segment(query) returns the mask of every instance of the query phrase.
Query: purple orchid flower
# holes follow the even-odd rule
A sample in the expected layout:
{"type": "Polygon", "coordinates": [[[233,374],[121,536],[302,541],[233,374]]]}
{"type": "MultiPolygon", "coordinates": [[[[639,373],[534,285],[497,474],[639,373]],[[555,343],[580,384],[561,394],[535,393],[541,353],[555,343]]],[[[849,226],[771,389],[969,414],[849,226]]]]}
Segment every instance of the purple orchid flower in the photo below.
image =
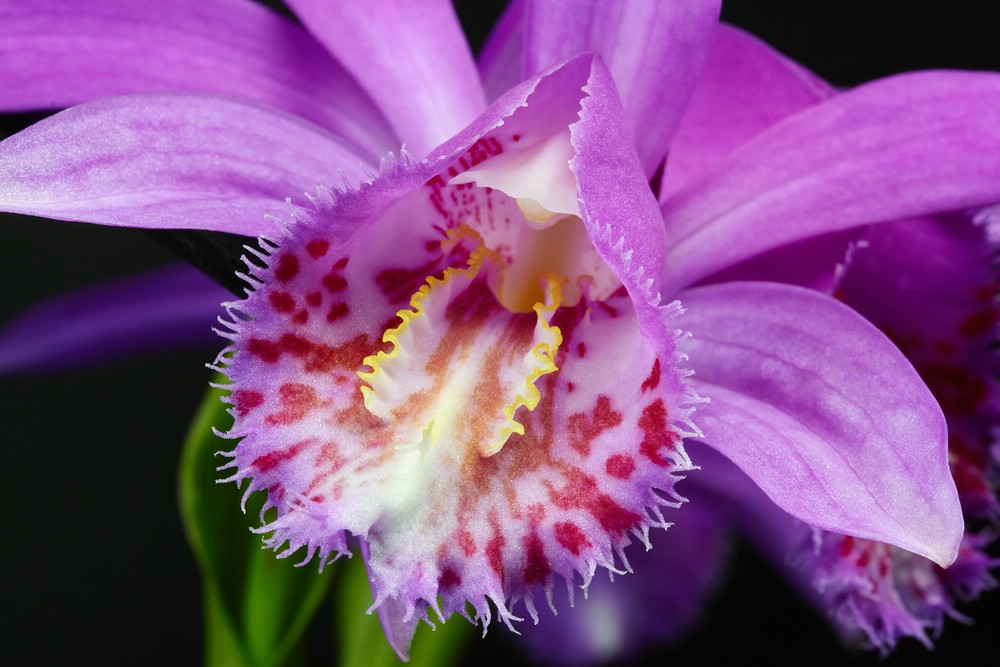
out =
{"type": "Polygon", "coordinates": [[[693,466],[681,439],[696,435],[731,462],[782,512],[820,530],[893,545],[947,566],[957,557],[964,523],[949,468],[945,415],[907,358],[864,317],[816,288],[835,282],[849,243],[868,233],[863,226],[952,212],[979,211],[1000,201],[1000,81],[992,74],[934,73],[897,77],[833,97],[813,78],[741,34],[715,26],[718,2],[657,4],[594,2],[570,12],[563,2],[513,3],[475,66],[447,4],[289,2],[312,36],[246,1],[174,2],[150,25],[146,3],[1,4],[15,85],[4,109],[75,106],[0,144],[0,206],[4,210],[101,224],[228,231],[262,237],[262,269],[250,268],[248,298],[230,305],[232,346],[217,360],[232,380],[234,480],[252,479],[247,491],[264,489],[279,518],[263,528],[272,546],[326,558],[346,550],[346,533],[361,536],[386,633],[402,655],[417,618],[459,611],[488,622],[491,602],[508,625],[522,607],[535,618],[540,595],[554,610],[556,586],[590,581],[597,567],[629,570],[625,546],[668,521],[662,510],[680,505],[674,482],[693,466]],[[714,36],[718,55],[809,86],[775,92],[703,64],[714,36]],[[697,93],[746,96],[761,113],[727,118],[735,107],[700,115],[697,93]],[[10,35],[41,35],[70,26],[91,49],[83,61],[51,39],[11,41],[10,35]],[[647,184],[669,151],[660,206],[647,184]],[[127,58],[137,33],[158,59],[127,58]],[[373,164],[402,139],[408,152],[373,164]]]}

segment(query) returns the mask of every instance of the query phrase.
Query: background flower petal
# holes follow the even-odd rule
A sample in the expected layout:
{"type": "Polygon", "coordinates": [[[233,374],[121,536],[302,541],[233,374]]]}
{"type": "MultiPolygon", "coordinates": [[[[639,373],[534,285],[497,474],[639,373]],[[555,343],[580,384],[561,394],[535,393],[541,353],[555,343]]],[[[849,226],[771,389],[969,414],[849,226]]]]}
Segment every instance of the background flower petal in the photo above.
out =
{"type": "Polygon", "coordinates": [[[1000,202],[1000,76],[992,73],[930,72],[897,76],[868,84],[790,117],[733,152],[710,173],[676,193],[662,208],[670,245],[667,257],[666,291],[672,292],[726,267],[779,246],[820,234],[871,223],[1000,202]]]}
{"type": "Polygon", "coordinates": [[[499,98],[502,94],[525,78],[524,47],[524,23],[526,10],[529,0],[512,0],[506,7],[477,55],[477,64],[487,99],[491,101],[499,98]]]}
{"type": "Polygon", "coordinates": [[[702,287],[685,292],[685,324],[694,336],[684,344],[696,373],[690,383],[712,402],[699,408],[696,420],[705,433],[705,442],[725,455],[744,471],[786,512],[819,528],[895,544],[945,565],[954,560],[964,523],[947,463],[947,430],[940,408],[911,365],[879,331],[844,305],[808,290],[779,284],[747,282],[702,287]]]}
{"type": "Polygon", "coordinates": [[[146,92],[208,92],[226,94],[274,106],[309,120],[338,134],[369,159],[399,148],[393,132],[377,108],[351,76],[299,27],[256,3],[242,0],[173,0],[169,2],[80,0],[0,0],[0,111],[14,111],[61,108],[106,96],[146,92]]]}
{"type": "Polygon", "coordinates": [[[410,151],[421,157],[471,122],[485,107],[485,99],[473,58],[450,3],[445,0],[428,0],[418,3],[402,0],[375,0],[333,3],[322,0],[289,0],[288,4],[308,28],[358,80],[379,105],[410,151]]]}
{"type": "Polygon", "coordinates": [[[220,304],[231,297],[230,293],[190,266],[178,265],[85,288],[50,299],[7,323],[0,331],[0,374],[29,373],[59,370],[115,360],[151,351],[200,344],[209,349],[219,338],[211,329],[215,319],[222,311],[220,304]]]}
{"type": "Polygon", "coordinates": [[[603,57],[615,81],[646,174],[651,175],[661,162],[699,75],[709,47],[709,39],[720,9],[720,0],[694,0],[686,2],[647,2],[643,0],[592,0],[584,3],[567,0],[540,0],[530,4],[526,18],[526,76],[581,53],[596,52],[603,57]]]}
{"type": "Polygon", "coordinates": [[[276,110],[215,96],[150,94],[104,99],[77,106],[42,121],[0,143],[0,208],[4,211],[117,226],[214,230],[254,236],[280,233],[280,224],[272,216],[288,212],[287,196],[300,200],[304,193],[315,191],[320,182],[338,186],[345,177],[361,178],[361,160],[323,129],[276,110]]]}
{"type": "Polygon", "coordinates": [[[660,200],[665,200],[687,182],[695,179],[749,139],[786,117],[833,95],[832,87],[801,66],[750,34],[726,24],[717,24],[712,33],[712,43],[704,67],[670,145],[670,154],[660,191],[660,200]]]}

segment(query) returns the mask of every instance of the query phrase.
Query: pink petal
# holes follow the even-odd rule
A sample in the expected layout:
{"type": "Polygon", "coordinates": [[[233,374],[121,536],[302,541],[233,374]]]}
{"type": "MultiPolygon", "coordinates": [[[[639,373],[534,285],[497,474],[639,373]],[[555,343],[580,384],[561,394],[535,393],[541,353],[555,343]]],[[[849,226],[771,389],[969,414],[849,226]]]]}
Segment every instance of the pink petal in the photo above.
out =
{"type": "Polygon", "coordinates": [[[699,425],[704,430],[706,443],[720,451],[752,478],[782,509],[816,527],[895,544],[945,566],[954,560],[964,525],[947,460],[947,430],[939,406],[908,362],[872,325],[838,302],[804,289],[769,283],[731,283],[694,289],[685,293],[685,324],[694,334],[684,347],[696,372],[691,384],[712,401],[698,410],[699,425]]]}
{"type": "Polygon", "coordinates": [[[0,110],[9,111],[61,108],[102,97],[141,92],[204,92],[225,94],[273,106],[304,118],[336,133],[367,159],[374,159],[399,146],[385,119],[349,74],[300,28],[256,3],[239,0],[174,0],[152,3],[146,0],[33,0],[0,2],[0,110]]]}
{"type": "Polygon", "coordinates": [[[986,73],[932,72],[898,76],[872,83],[802,111],[754,138],[697,181],[683,188],[662,207],[670,245],[667,258],[666,292],[672,293],[721,269],[780,246],[820,234],[871,223],[1000,202],[1000,76],[986,73]]]}
{"type": "Polygon", "coordinates": [[[280,234],[280,226],[273,216],[283,215],[292,207],[283,200],[289,196],[300,202],[322,182],[338,185],[345,177],[362,178],[361,160],[324,130],[282,112],[225,98],[203,95],[148,94],[105,99],[78,106],[41,121],[0,144],[0,210],[107,225],[158,228],[203,229],[249,235],[280,234]]]}
{"type": "Polygon", "coordinates": [[[650,175],[656,170],[667,151],[668,145],[697,81],[708,50],[710,34],[719,14],[720,0],[692,0],[684,2],[647,2],[643,0],[592,0],[582,3],[569,0],[541,0],[530,5],[526,18],[526,74],[531,74],[580,53],[595,52],[602,56],[610,70],[622,100],[631,133],[646,174],[650,175]]]}
{"type": "Polygon", "coordinates": [[[418,3],[402,0],[371,0],[362,3],[350,2],[331,3],[320,0],[289,0],[289,5],[313,34],[357,79],[377,103],[411,152],[421,157],[473,120],[485,108],[485,99],[473,59],[452,8],[446,0],[428,0],[418,3]]]}

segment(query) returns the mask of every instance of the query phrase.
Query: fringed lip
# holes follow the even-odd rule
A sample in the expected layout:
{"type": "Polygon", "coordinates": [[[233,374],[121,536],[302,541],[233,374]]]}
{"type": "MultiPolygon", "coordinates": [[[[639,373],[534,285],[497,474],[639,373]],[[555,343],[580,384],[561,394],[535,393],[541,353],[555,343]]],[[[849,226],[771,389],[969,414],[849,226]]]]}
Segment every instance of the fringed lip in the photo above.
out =
{"type": "Polygon", "coordinates": [[[414,617],[461,613],[486,624],[495,614],[510,627],[520,619],[518,604],[536,621],[539,592],[553,610],[556,583],[588,585],[598,565],[619,572],[629,569],[624,549],[636,539],[647,545],[649,528],[669,525],[662,510],[682,503],[673,485],[692,466],[683,449],[694,395],[682,380],[672,325],[678,306],[661,306],[651,291],[659,261],[659,212],[633,151],[609,153],[602,148],[627,136],[611,83],[598,60],[584,56],[543,74],[502,98],[476,123],[421,163],[391,158],[361,188],[316,193],[313,211],[299,212],[280,238],[262,245],[265,268],[249,267],[250,294],[230,307],[229,347],[216,363],[229,377],[234,427],[225,437],[240,439],[231,456],[229,481],[247,482],[246,492],[265,491],[278,517],[260,529],[285,556],[301,548],[325,561],[345,551],[349,533],[365,539],[376,607],[404,626],[414,617]],[[512,194],[455,177],[514,148],[560,136],[580,216],[565,220],[587,242],[583,260],[517,263],[526,247],[522,236],[541,233],[512,194]],[[522,286],[530,307],[510,309],[504,301],[517,275],[537,275],[538,291],[522,286]],[[624,188],[637,190],[627,209],[606,218],[624,188]],[[600,119],[586,105],[598,98],[600,119]]]}

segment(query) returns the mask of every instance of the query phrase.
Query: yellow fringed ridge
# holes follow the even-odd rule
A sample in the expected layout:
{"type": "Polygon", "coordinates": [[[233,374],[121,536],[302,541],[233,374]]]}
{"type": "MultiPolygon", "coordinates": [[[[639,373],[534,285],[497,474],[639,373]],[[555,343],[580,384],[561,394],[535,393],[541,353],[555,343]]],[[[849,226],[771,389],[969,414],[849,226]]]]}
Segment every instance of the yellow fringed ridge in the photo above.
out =
{"type": "Polygon", "coordinates": [[[524,426],[513,418],[518,407],[525,406],[530,412],[536,408],[542,397],[535,383],[543,375],[557,371],[555,356],[562,342],[561,329],[550,324],[550,319],[560,305],[562,297],[562,285],[567,279],[551,275],[545,275],[546,285],[545,303],[536,303],[533,308],[538,317],[537,326],[541,326],[544,333],[552,336],[552,343],[540,342],[533,346],[531,353],[535,360],[535,366],[531,374],[525,379],[522,391],[518,392],[513,402],[504,407],[503,411],[508,423],[502,427],[499,439],[483,451],[487,457],[500,451],[511,434],[524,435],[524,426]]]}
{"type": "MultiPolygon", "coordinates": [[[[536,343],[529,352],[534,361],[532,370],[524,380],[513,401],[502,409],[507,423],[500,427],[499,438],[479,450],[487,457],[499,452],[512,434],[524,435],[524,426],[513,418],[519,407],[524,406],[530,411],[536,408],[542,397],[535,384],[540,376],[557,371],[555,357],[563,338],[559,328],[550,324],[551,318],[561,303],[562,285],[567,280],[561,276],[545,275],[545,303],[536,303],[533,308],[538,317],[535,337],[547,338],[536,343]]],[[[432,292],[459,276],[474,280],[488,260],[503,270],[498,253],[481,244],[471,255],[466,268],[447,268],[440,279],[430,275],[410,300],[410,308],[396,312],[402,323],[384,332],[382,340],[393,345],[390,351],[380,351],[364,358],[363,365],[370,367],[371,371],[359,371],[358,376],[362,381],[361,389],[366,409],[375,413],[372,403],[375,397],[374,382],[382,371],[382,365],[399,355],[401,346],[399,339],[413,322],[426,314],[425,302],[432,292]]],[[[456,237],[444,242],[456,243],[465,237],[458,228],[456,237]]]]}

